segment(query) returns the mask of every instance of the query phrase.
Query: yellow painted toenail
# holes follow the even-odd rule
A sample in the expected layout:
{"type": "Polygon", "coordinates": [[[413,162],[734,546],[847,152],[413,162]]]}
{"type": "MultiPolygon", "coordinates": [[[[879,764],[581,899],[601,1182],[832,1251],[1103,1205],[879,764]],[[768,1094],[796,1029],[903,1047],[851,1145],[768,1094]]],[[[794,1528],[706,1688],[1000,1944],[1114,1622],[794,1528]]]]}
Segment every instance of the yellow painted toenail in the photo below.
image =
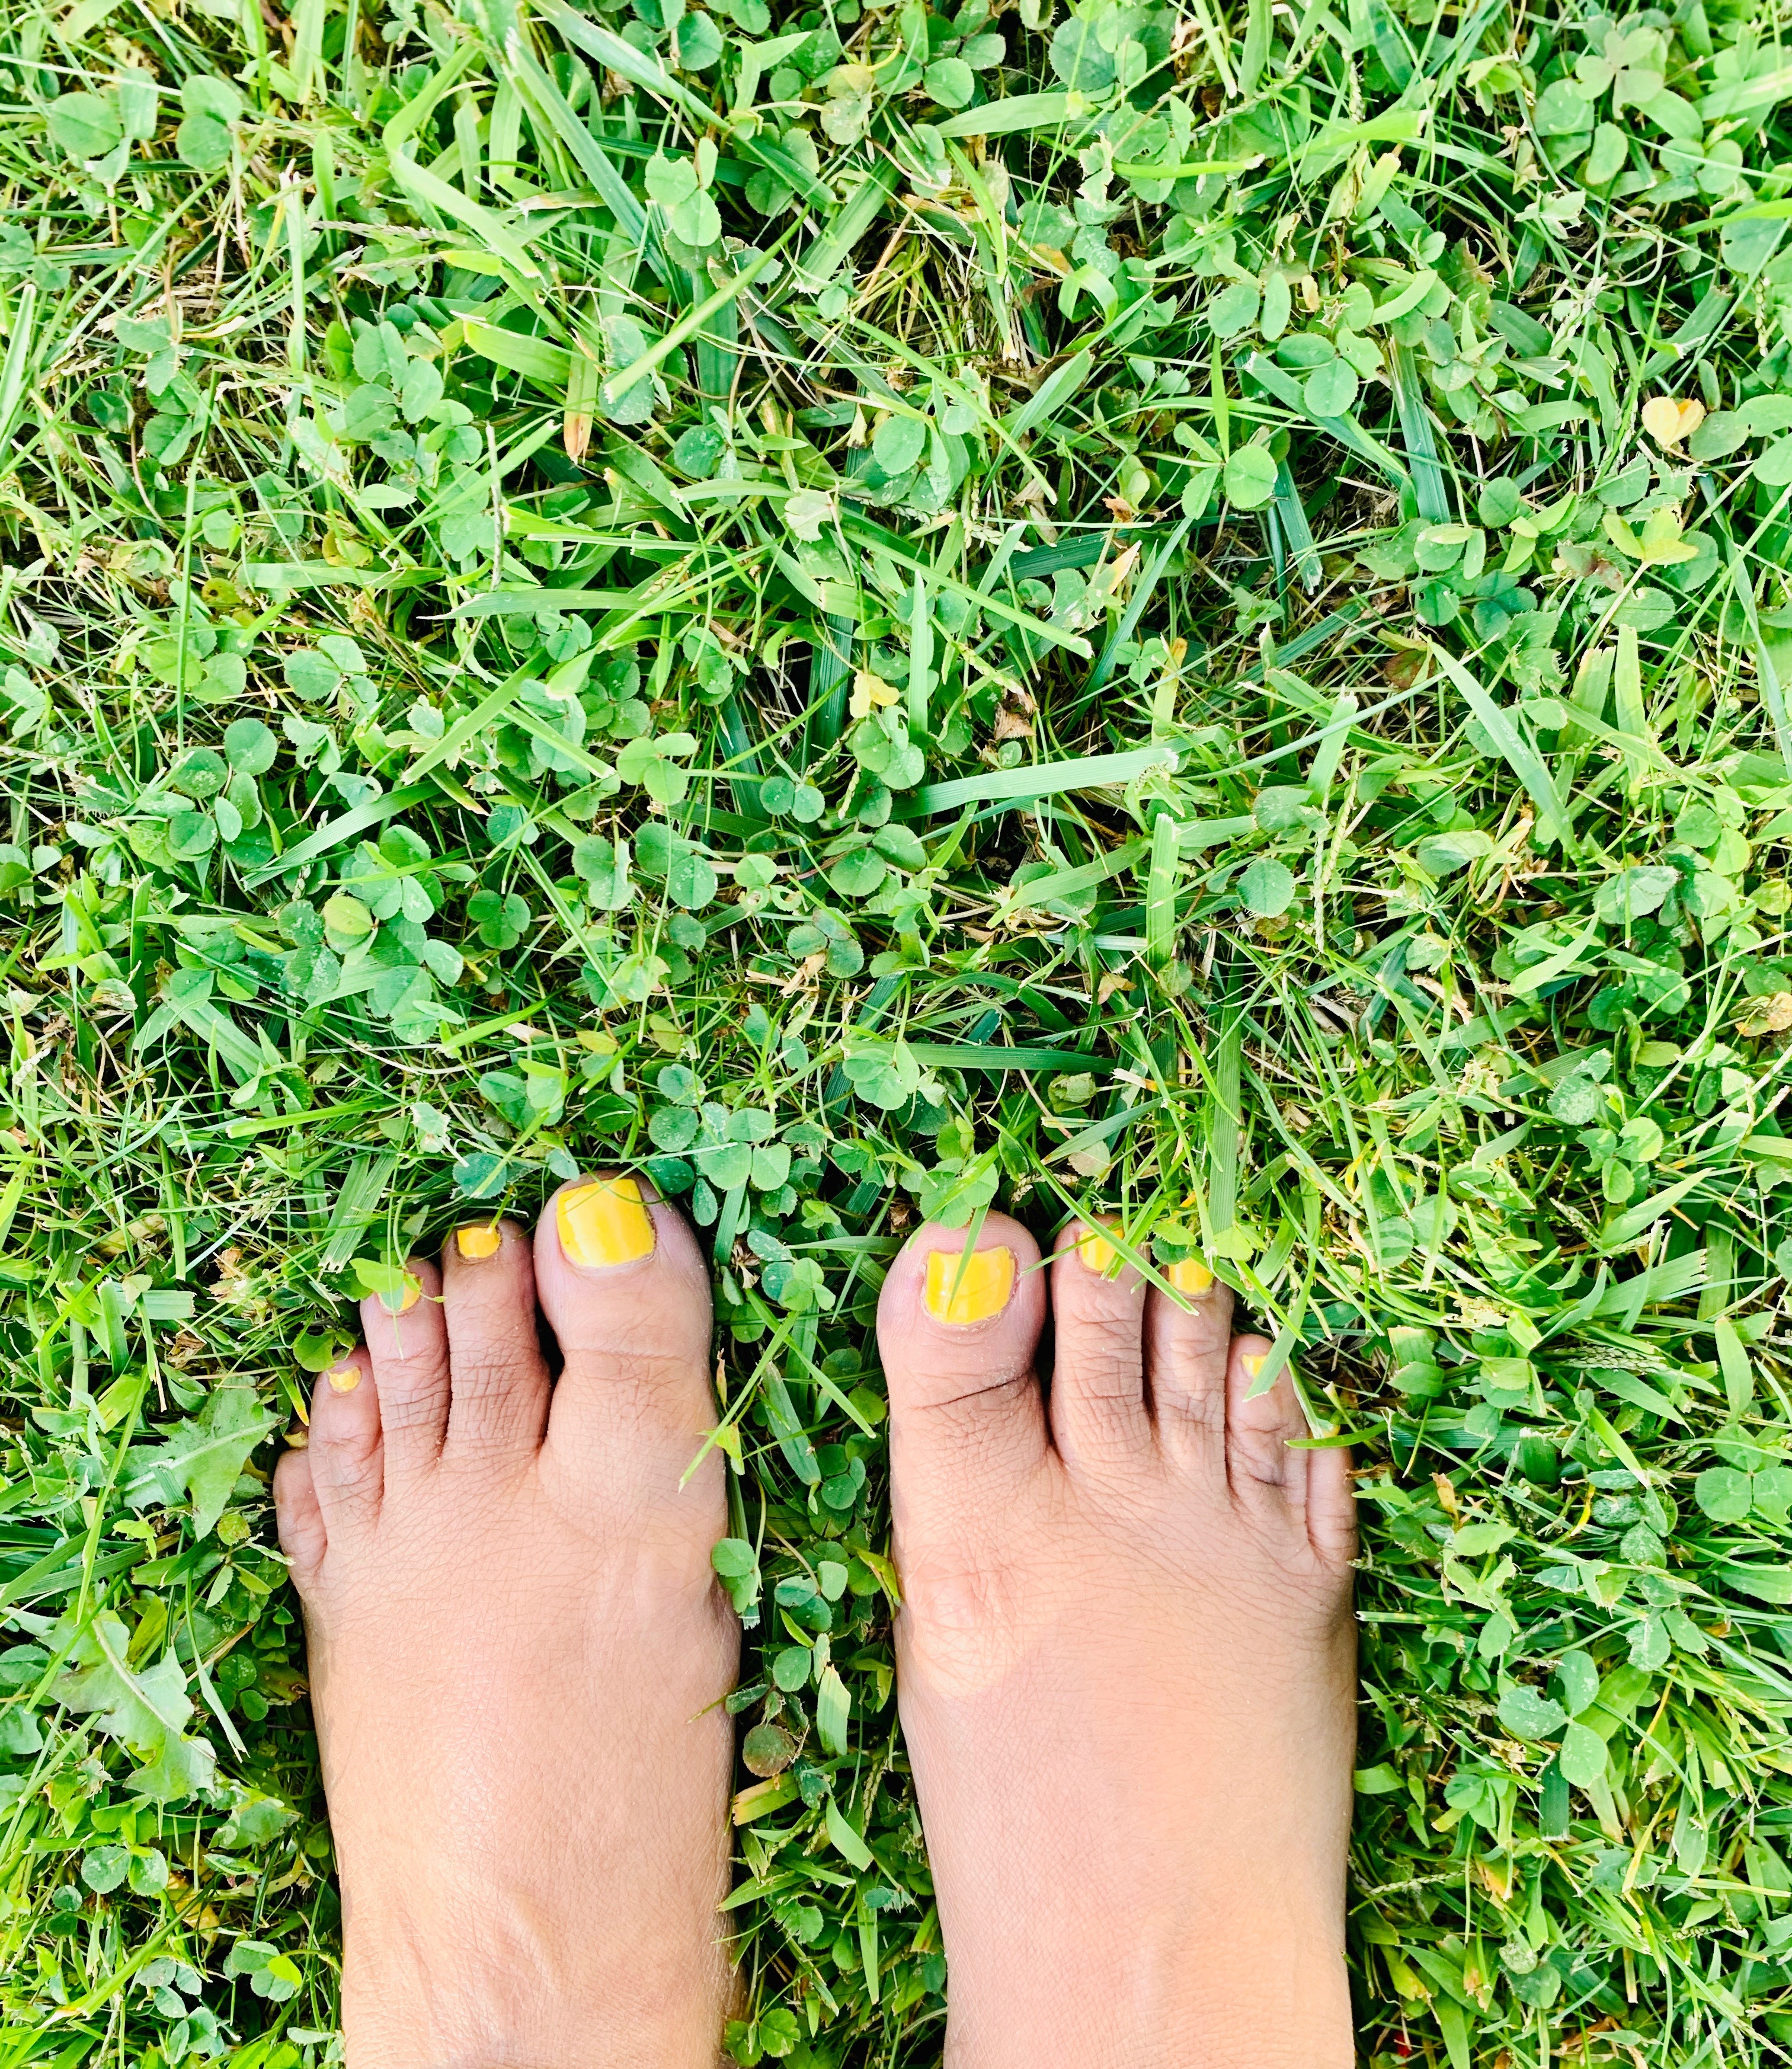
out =
{"type": "Polygon", "coordinates": [[[1241,1353],[1241,1362],[1248,1377],[1254,1381],[1259,1378],[1267,1361],[1267,1354],[1241,1353]]]}
{"type": "Polygon", "coordinates": [[[358,1365],[349,1364],[329,1370],[325,1377],[332,1390],[340,1394],[345,1394],[354,1390],[361,1382],[361,1373],[358,1365]]]}
{"type": "Polygon", "coordinates": [[[563,1252],[571,1263],[585,1268],[614,1267],[648,1256],[656,1246],[654,1222],[642,1200],[638,1181],[627,1177],[591,1182],[561,1194],[557,1212],[558,1235],[563,1252]]]}
{"type": "Polygon", "coordinates": [[[1105,1276],[1119,1260],[1119,1253],[1111,1241],[1099,1230],[1088,1230],[1080,1239],[1077,1247],[1081,1261],[1092,1272],[1105,1276]]]}
{"type": "Polygon", "coordinates": [[[1186,1258],[1170,1265],[1166,1274],[1170,1286],[1177,1292],[1192,1297],[1202,1297],[1211,1290],[1214,1283],[1214,1275],[1210,1268],[1198,1259],[1186,1258]]]}
{"type": "Polygon", "coordinates": [[[1002,1246],[969,1254],[933,1251],[928,1258],[925,1296],[927,1308],[936,1319],[952,1325],[962,1326],[982,1321],[999,1314],[1009,1303],[1014,1282],[1015,1261],[1012,1252],[1002,1246]]]}
{"type": "Polygon", "coordinates": [[[460,1228],[456,1233],[456,1245],[460,1257],[471,1261],[480,1261],[495,1255],[501,1249],[502,1239],[500,1231],[488,1224],[460,1228]]]}

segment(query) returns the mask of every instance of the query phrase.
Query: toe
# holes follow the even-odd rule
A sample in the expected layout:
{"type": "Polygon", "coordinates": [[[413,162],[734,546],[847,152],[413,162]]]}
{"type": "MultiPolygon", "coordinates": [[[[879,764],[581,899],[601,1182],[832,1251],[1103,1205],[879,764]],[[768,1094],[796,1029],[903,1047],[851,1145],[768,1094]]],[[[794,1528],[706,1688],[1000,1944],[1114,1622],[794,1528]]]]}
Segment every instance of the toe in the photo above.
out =
{"type": "Polygon", "coordinates": [[[402,1297],[371,1296],[361,1303],[361,1318],[378,1399],[387,1485],[394,1485],[407,1475],[433,1465],[441,1451],[447,1421],[450,1394],[447,1337],[442,1300],[440,1272],[427,1260],[411,1259],[406,1267],[409,1284],[402,1297]]]}
{"type": "Polygon", "coordinates": [[[877,1336],[890,1394],[895,1497],[900,1512],[931,1487],[946,1483],[957,1498],[969,1477],[1007,1479],[1035,1468],[1047,1449],[1046,1420],[1036,1376],[1036,1353],[1046,1307],[1046,1288],[1035,1243],[1020,1223],[991,1213],[968,1247],[966,1233],[927,1223],[916,1233],[892,1267],[880,1297],[877,1336]]]}
{"type": "Polygon", "coordinates": [[[327,1532],[312,1477],[308,1449],[291,1447],[276,1462],[273,1481],[278,1537],[296,1585],[302,1594],[308,1594],[316,1580],[327,1549],[327,1532]]]}
{"type": "Polygon", "coordinates": [[[535,1232],[533,1254],[542,1308],[558,1340],[565,1365],[555,1392],[549,1447],[584,1453],[623,1431],[634,1444],[644,1438],[655,1461],[683,1471],[716,1415],[708,1374],[712,1317],[708,1278],[696,1239],[680,1214],[635,1177],[609,1173],[564,1186],[549,1202],[535,1232]]]}
{"type": "Polygon", "coordinates": [[[1307,1477],[1307,1526],[1313,1551],[1325,1565],[1341,1573],[1357,1556],[1357,1535],[1350,1453],[1345,1447],[1328,1447],[1305,1454],[1307,1477]]]}
{"type": "Polygon", "coordinates": [[[371,1528],[378,1520],[384,1487],[382,1433],[378,1398],[366,1347],[361,1346],[332,1365],[319,1379],[312,1397],[306,1453],[316,1497],[329,1541],[338,1543],[371,1528]]]}
{"type": "Polygon", "coordinates": [[[548,1411],[549,1379],[537,1330],[535,1279],[529,1242],[514,1223],[498,1222],[460,1230],[444,1246],[441,1283],[451,1385],[443,1460],[470,1462],[533,1455],[540,1445],[548,1411]]]}
{"type": "Polygon", "coordinates": [[[1302,1514],[1305,1508],[1308,1452],[1289,1447],[1308,1433],[1289,1368],[1285,1364],[1266,1386],[1272,1345],[1259,1336],[1243,1336],[1233,1342],[1227,1373],[1227,1455],[1228,1475],[1235,1495],[1247,1504],[1277,1501],[1302,1514]]]}
{"type": "Polygon", "coordinates": [[[1134,1454],[1149,1441],[1150,1423],[1145,1400],[1143,1339],[1145,1281],[1123,1253],[1127,1240],[1116,1228],[1076,1222],[1066,1227],[1058,1239],[1051,1272],[1051,1298],[1055,1337],[1049,1412],[1055,1443],[1068,1462],[1134,1454]]]}
{"type": "Polygon", "coordinates": [[[1206,1460],[1216,1473],[1223,1471],[1225,1459],[1227,1377],[1233,1304],[1231,1292],[1198,1259],[1189,1258],[1157,1267],[1169,1290],[1153,1286],[1146,1296],[1145,1345],[1150,1396],[1161,1441],[1173,1455],[1206,1460]]]}

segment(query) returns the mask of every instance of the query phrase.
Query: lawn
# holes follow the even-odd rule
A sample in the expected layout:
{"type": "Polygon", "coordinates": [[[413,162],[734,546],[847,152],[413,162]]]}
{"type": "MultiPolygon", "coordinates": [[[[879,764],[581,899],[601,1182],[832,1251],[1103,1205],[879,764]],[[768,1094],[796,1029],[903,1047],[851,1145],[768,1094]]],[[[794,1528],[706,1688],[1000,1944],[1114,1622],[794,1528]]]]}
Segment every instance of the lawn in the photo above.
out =
{"type": "Polygon", "coordinates": [[[1362,1720],[1349,1940],[1365,2062],[1456,2069],[1762,2064],[1792,2059],[1792,1396],[1788,1396],[1792,679],[1792,71],[1771,10],[1715,0],[1631,14],[1420,0],[894,8],[770,12],[765,2],[333,0],[8,0],[0,9],[1,995],[10,1045],[0,1164],[0,2064],[336,2063],[339,1920],[295,1602],[275,1546],[268,1477],[363,1297],[469,1212],[532,1214],[557,1181],[598,1161],[646,1169],[714,1254],[733,1525],[716,1565],[747,1620],[733,1906],[748,1997],[731,2052],[811,2069],[938,2061],[946,1970],[893,1700],[883,1394],[870,1324],[887,1262],[919,1218],[1114,1211],[1137,1259],[1210,1258],[1300,1377],[1316,1441],[1353,1446],[1362,1520],[1362,1720]]]}

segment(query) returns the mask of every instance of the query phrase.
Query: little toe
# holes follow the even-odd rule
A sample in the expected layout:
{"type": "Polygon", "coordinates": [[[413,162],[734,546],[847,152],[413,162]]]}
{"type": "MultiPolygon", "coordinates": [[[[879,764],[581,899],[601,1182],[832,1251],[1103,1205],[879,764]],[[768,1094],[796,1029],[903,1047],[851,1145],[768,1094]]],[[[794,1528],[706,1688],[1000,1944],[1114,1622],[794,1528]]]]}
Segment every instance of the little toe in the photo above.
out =
{"type": "Polygon", "coordinates": [[[1272,1346],[1260,1336],[1242,1336],[1233,1341],[1227,1372],[1227,1455],[1228,1475],[1235,1495],[1247,1504],[1278,1500],[1285,1508],[1304,1514],[1307,1484],[1307,1452],[1291,1447],[1308,1431],[1287,1364],[1264,1385],[1272,1346]]]}
{"type": "Polygon", "coordinates": [[[635,1177],[607,1173],[565,1185],[548,1202],[534,1234],[533,1255],[542,1309],[558,1341],[565,1364],[555,1393],[549,1443],[584,1449],[616,1429],[665,1440],[651,1447],[656,1462],[681,1472],[716,1414],[708,1369],[713,1323],[708,1276],[696,1239],[680,1214],[635,1177]]]}
{"type": "Polygon", "coordinates": [[[1135,1453],[1150,1440],[1150,1421],[1146,1402],[1143,1341],[1145,1280],[1122,1254],[1122,1239],[1112,1228],[1077,1222],[1065,1227],[1058,1238],[1051,1271],[1051,1296],[1055,1336],[1049,1413],[1055,1443],[1068,1461],[1135,1453]]]}
{"type": "Polygon", "coordinates": [[[891,1402],[893,1493],[900,1516],[925,1495],[944,1489],[954,1503],[964,1493],[966,1476],[1010,1478],[1035,1467],[1047,1450],[1046,1419],[1036,1375],[1036,1354],[1046,1308],[1046,1288],[1035,1243],[1019,1222],[991,1213],[969,1243],[965,1231],[924,1224],[893,1263],[880,1296],[877,1335],[891,1402]]]}
{"type": "Polygon", "coordinates": [[[1145,1346],[1150,1394],[1160,1439],[1175,1455],[1187,1453],[1208,1460],[1216,1471],[1223,1471],[1225,1456],[1227,1377],[1233,1305],[1232,1292],[1200,1259],[1187,1258],[1157,1267],[1169,1291],[1153,1286],[1146,1297],[1145,1346]]]}
{"type": "Polygon", "coordinates": [[[439,1268],[428,1260],[412,1259],[405,1266],[408,1283],[402,1296],[371,1296],[361,1303],[361,1319],[378,1394],[385,1454],[385,1475],[388,1485],[435,1463],[445,1436],[450,1402],[448,1347],[439,1268]]]}
{"type": "Polygon", "coordinates": [[[514,1223],[502,1222],[457,1231],[443,1247],[441,1283],[451,1385],[443,1460],[471,1462],[533,1456],[540,1445],[548,1413],[549,1378],[537,1329],[534,1273],[529,1239],[514,1223]]]}
{"type": "Polygon", "coordinates": [[[329,1540],[337,1543],[371,1528],[378,1520],[384,1489],[383,1444],[380,1406],[368,1351],[364,1345],[333,1362],[319,1378],[312,1400],[307,1453],[315,1495],[329,1540]]]}
{"type": "Polygon", "coordinates": [[[1341,1574],[1349,1568],[1357,1554],[1357,1532],[1350,1453],[1346,1447],[1333,1446],[1300,1455],[1306,1459],[1307,1483],[1306,1497],[1308,1535],[1314,1552],[1325,1566],[1341,1574]]]}
{"type": "Polygon", "coordinates": [[[301,1595],[310,1591],[327,1552],[327,1532],[312,1476],[308,1449],[294,1447],[287,1449],[276,1463],[272,1481],[279,1542],[301,1595]]]}

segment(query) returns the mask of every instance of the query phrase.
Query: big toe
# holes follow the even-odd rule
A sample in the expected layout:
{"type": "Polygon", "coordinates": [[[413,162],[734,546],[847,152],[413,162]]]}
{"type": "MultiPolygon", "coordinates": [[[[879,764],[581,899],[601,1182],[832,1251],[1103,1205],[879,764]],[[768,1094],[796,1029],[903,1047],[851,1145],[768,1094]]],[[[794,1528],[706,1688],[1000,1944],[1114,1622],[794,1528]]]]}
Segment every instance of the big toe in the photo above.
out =
{"type": "Polygon", "coordinates": [[[880,1297],[877,1335],[890,1396],[893,1490],[899,1530],[918,1501],[941,1493],[974,1501],[978,1483],[1007,1480],[1036,1465],[1047,1447],[1046,1422],[1036,1373],[1036,1354],[1046,1309],[1046,1288],[1037,1245],[1018,1222],[991,1213],[974,1234],[929,1222],[919,1230],[893,1263],[880,1297]]]}
{"type": "Polygon", "coordinates": [[[536,1231],[533,1266],[541,1309],[557,1340],[564,1361],[549,1418],[548,1448],[586,1453],[619,1439],[639,1455],[643,1446],[661,1467],[682,1473],[716,1416],[708,1373],[712,1314],[707,1275],[695,1237],[680,1216],[635,1177],[602,1174],[563,1186],[547,1204],[536,1231]]]}

